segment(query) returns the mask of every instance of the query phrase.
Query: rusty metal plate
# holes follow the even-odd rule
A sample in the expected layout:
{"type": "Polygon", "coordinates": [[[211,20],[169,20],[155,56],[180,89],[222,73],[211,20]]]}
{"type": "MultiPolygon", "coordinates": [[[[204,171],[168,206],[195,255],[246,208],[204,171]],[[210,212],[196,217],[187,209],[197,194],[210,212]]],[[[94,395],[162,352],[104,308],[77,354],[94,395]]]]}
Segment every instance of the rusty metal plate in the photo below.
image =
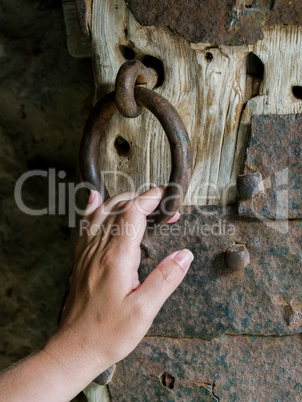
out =
{"type": "Polygon", "coordinates": [[[301,335],[294,336],[277,338],[265,337],[258,338],[252,337],[223,337],[210,341],[196,339],[146,338],[131,355],[117,365],[117,369],[112,381],[109,385],[109,389],[112,402],[119,401],[162,401],[197,402],[238,401],[242,402],[263,401],[302,401],[302,340],[301,335]]]}
{"type": "Polygon", "coordinates": [[[258,191],[255,196],[247,195],[248,199],[243,200],[239,203],[239,207],[238,211],[241,216],[256,217],[270,224],[272,224],[266,219],[291,219],[302,218],[302,133],[301,129],[302,125],[302,114],[291,115],[266,115],[254,116],[252,119],[252,132],[245,163],[245,168],[246,178],[251,177],[250,172],[258,172],[262,177],[262,185],[264,189],[262,193],[258,191]]]}
{"type": "Polygon", "coordinates": [[[212,0],[192,0],[188,2],[187,0],[126,0],[126,3],[137,20],[144,26],[163,26],[168,27],[171,31],[193,43],[204,42],[232,45],[253,44],[258,40],[263,38],[263,27],[267,25],[284,24],[302,25],[302,4],[300,0],[284,1],[286,0],[245,0],[241,1],[231,0],[220,1],[212,0]]]}
{"type": "Polygon", "coordinates": [[[144,239],[140,277],[143,280],[165,256],[172,252],[187,247],[193,251],[195,258],[185,280],[164,305],[149,332],[150,336],[196,337],[211,338],[224,334],[279,335],[299,333],[302,329],[302,255],[301,251],[302,231],[302,222],[298,221],[281,222],[279,227],[269,227],[260,221],[248,221],[237,216],[236,210],[229,207],[224,211],[218,207],[185,207],[179,221],[172,225],[166,225],[149,229],[144,239]],[[246,245],[249,257],[242,266],[235,257],[233,266],[229,259],[225,260],[225,250],[232,250],[236,244],[246,245]]]}

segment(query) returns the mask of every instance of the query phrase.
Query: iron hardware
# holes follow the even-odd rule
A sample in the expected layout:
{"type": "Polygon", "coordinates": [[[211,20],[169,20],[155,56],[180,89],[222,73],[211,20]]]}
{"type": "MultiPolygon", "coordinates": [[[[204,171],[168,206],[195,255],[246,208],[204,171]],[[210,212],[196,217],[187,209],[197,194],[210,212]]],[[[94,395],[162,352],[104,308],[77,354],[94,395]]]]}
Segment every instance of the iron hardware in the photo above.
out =
{"type": "Polygon", "coordinates": [[[115,91],[107,95],[96,104],[88,118],[85,127],[80,148],[79,164],[82,180],[91,184],[101,193],[104,201],[110,198],[99,169],[99,146],[101,138],[109,124],[111,119],[118,109],[126,117],[137,117],[142,111],[143,106],[153,113],[160,122],[167,136],[171,150],[172,168],[169,183],[165,190],[164,196],[156,210],[148,217],[148,221],[154,224],[164,224],[174,215],[182,204],[191,179],[191,150],[190,141],[185,126],[176,110],[164,97],[152,90],[135,85],[136,82],[144,82],[150,75],[147,68],[140,62],[136,60],[131,60],[123,64],[117,76],[115,91]]]}

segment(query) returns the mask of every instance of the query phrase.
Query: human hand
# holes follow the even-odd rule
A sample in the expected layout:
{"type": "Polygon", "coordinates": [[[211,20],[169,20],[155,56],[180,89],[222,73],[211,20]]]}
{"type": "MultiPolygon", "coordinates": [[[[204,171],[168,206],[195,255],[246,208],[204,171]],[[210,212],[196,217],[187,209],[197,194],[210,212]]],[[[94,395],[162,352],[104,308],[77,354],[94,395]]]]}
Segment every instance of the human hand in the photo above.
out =
{"type": "MultiPolygon", "coordinates": [[[[164,259],[141,285],[137,275],[141,253],[140,246],[146,226],[146,218],[157,206],[162,198],[164,189],[159,186],[140,195],[133,193],[124,193],[110,199],[101,206],[101,195],[97,192],[92,192],[85,216],[81,223],[82,234],[79,238],[76,250],[76,261],[70,283],[70,291],[58,331],[54,338],[58,341],[64,338],[74,338],[90,367],[92,379],[115,363],[126,357],[139,343],[150,327],[156,315],[166,300],[182,281],[193,259],[192,253],[188,250],[176,251],[164,259]]],[[[57,346],[52,348],[53,343],[51,339],[44,349],[55,358],[60,358],[57,346]]],[[[170,222],[176,221],[179,216],[175,216],[170,222]]]]}

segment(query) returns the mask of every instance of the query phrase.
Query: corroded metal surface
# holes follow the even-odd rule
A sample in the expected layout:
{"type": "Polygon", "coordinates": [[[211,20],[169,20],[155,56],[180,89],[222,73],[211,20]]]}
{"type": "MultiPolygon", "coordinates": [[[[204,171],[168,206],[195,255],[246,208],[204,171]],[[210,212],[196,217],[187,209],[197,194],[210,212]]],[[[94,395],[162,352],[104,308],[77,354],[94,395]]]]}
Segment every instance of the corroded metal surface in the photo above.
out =
{"type": "MultiPolygon", "coordinates": [[[[252,133],[247,153],[245,164],[245,173],[256,172],[260,172],[262,176],[264,190],[264,194],[255,195],[246,200],[242,200],[239,205],[239,214],[248,217],[256,217],[265,221],[268,219],[288,219],[302,218],[302,133],[301,129],[302,125],[302,114],[295,115],[263,115],[252,117],[252,133]]],[[[245,177],[254,176],[247,174],[245,177]]]]}
{"type": "Polygon", "coordinates": [[[211,0],[194,0],[190,1],[184,0],[148,0],[144,1],[136,0],[127,0],[126,3],[137,20],[144,26],[166,26],[175,33],[194,43],[205,42],[232,45],[253,44],[263,37],[263,27],[267,25],[280,24],[285,24],[302,25],[302,4],[300,0],[293,0],[289,2],[284,0],[244,0],[240,1],[232,0],[221,1],[211,0]]]}
{"type": "Polygon", "coordinates": [[[240,198],[245,199],[249,199],[253,198],[253,196],[260,194],[264,192],[261,174],[259,172],[255,172],[255,173],[246,174],[242,174],[237,177],[237,188],[240,198]]]}
{"type": "MultiPolygon", "coordinates": [[[[154,223],[165,223],[173,217],[182,204],[188,189],[192,174],[191,147],[189,138],[183,122],[179,115],[172,105],[164,98],[156,92],[149,89],[137,86],[131,88],[134,93],[134,99],[139,105],[148,109],[160,122],[167,136],[171,151],[171,161],[172,167],[169,182],[165,190],[163,198],[154,212],[148,216],[148,221],[154,223]]],[[[83,182],[97,189],[102,194],[104,202],[110,197],[102,178],[102,174],[99,168],[100,165],[99,160],[100,139],[104,134],[109,124],[111,119],[117,110],[117,102],[121,106],[123,98],[119,90],[117,93],[113,92],[107,95],[96,104],[88,118],[85,127],[80,147],[79,160],[80,170],[83,182]],[[115,100],[118,95],[119,101],[115,100]]],[[[133,62],[124,63],[131,69],[133,62]]],[[[127,79],[127,74],[124,74],[122,78],[127,79]]],[[[130,76],[130,80],[133,84],[133,76],[130,76]]],[[[134,116],[137,115],[135,107],[134,116]]],[[[126,106],[125,112],[129,111],[126,106]]],[[[117,84],[121,84],[119,80],[117,84]]]]}
{"type": "Polygon", "coordinates": [[[224,261],[227,269],[231,271],[236,271],[244,269],[246,266],[250,264],[250,257],[249,252],[245,244],[239,244],[237,243],[233,246],[228,248],[225,252],[224,257],[224,261]]]}
{"type": "Polygon", "coordinates": [[[259,221],[246,220],[239,217],[234,209],[228,207],[225,211],[217,207],[185,207],[180,220],[172,225],[150,228],[145,236],[142,247],[143,256],[140,271],[141,281],[148,275],[165,256],[172,252],[186,247],[192,250],[195,258],[185,280],[164,305],[150,330],[149,335],[163,336],[212,338],[222,334],[280,335],[297,333],[302,330],[302,321],[301,317],[291,326],[285,318],[285,309],[291,306],[296,313],[302,312],[302,264],[301,259],[302,221],[288,221],[288,229],[285,234],[283,226],[272,228],[259,221]],[[250,262],[246,267],[238,270],[226,266],[224,256],[226,250],[237,244],[245,244],[249,254],[250,262]]]}
{"type": "Polygon", "coordinates": [[[124,360],[117,365],[117,369],[109,388],[112,402],[123,401],[158,401],[197,402],[238,401],[242,402],[263,401],[302,401],[302,340],[301,335],[287,337],[276,338],[268,337],[250,337],[246,336],[224,337],[210,341],[205,341],[198,339],[147,338],[124,360]],[[163,384],[163,376],[164,372],[174,378],[173,388],[169,388],[163,384]]]}
{"type": "Polygon", "coordinates": [[[157,93],[146,88],[136,87],[134,92],[137,103],[151,111],[160,122],[167,136],[169,142],[171,153],[171,172],[168,185],[165,190],[164,196],[159,205],[152,214],[148,216],[148,220],[157,223],[165,223],[178,211],[184,200],[191,180],[192,170],[191,147],[189,138],[185,126],[177,112],[170,103],[157,93]]]}
{"type": "Polygon", "coordinates": [[[138,60],[129,60],[124,63],[120,68],[117,75],[115,85],[115,96],[117,107],[122,116],[129,118],[134,118],[139,116],[142,112],[142,108],[136,102],[134,93],[135,85],[140,84],[146,84],[152,80],[153,70],[147,68],[143,63],[138,60]]]}
{"type": "Polygon", "coordinates": [[[117,110],[114,93],[110,93],[96,104],[87,119],[80,147],[79,158],[79,163],[81,175],[83,182],[88,183],[96,188],[102,195],[104,202],[109,198],[109,194],[105,185],[102,179],[102,176],[99,167],[99,143],[101,138],[108,126],[111,119],[117,110]]]}

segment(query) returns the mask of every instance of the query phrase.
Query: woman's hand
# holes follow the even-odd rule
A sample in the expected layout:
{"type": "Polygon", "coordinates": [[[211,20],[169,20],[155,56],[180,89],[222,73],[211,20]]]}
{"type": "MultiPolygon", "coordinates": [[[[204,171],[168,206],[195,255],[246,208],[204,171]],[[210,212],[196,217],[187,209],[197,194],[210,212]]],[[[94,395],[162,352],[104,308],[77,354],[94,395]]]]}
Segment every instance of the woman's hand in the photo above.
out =
{"type": "MultiPolygon", "coordinates": [[[[102,205],[100,193],[95,192],[91,193],[86,215],[83,219],[80,226],[81,235],[76,248],[76,263],[71,279],[69,296],[63,313],[58,335],[63,334],[71,330],[84,347],[85,353],[100,366],[96,376],[113,364],[124,358],[136,347],[148,330],[161,307],[166,300],[182,281],[194,256],[188,250],[176,251],[164,259],[142,284],[138,280],[138,271],[141,253],[140,246],[146,227],[146,218],[158,205],[163,195],[163,187],[156,187],[140,195],[133,193],[124,193],[110,199],[102,205]]],[[[178,220],[177,215],[171,221],[178,220]]]]}
{"type": "MultiPolygon", "coordinates": [[[[140,245],[146,226],[146,217],[157,207],[163,194],[163,188],[157,187],[142,194],[124,193],[110,199],[102,205],[99,193],[92,192],[85,216],[81,222],[80,229],[81,233],[76,250],[76,261],[70,283],[70,291],[58,330],[41,350],[13,366],[0,375],[0,400],[12,402],[53,402],[66,402],[74,397],[102,372],[128,355],[138,344],[150,327],[154,318],[165,301],[183,280],[193,258],[192,254],[189,250],[176,251],[164,259],[142,284],[139,283],[137,271],[140,263],[140,245]]],[[[177,214],[170,222],[178,220],[177,214]]]]}

